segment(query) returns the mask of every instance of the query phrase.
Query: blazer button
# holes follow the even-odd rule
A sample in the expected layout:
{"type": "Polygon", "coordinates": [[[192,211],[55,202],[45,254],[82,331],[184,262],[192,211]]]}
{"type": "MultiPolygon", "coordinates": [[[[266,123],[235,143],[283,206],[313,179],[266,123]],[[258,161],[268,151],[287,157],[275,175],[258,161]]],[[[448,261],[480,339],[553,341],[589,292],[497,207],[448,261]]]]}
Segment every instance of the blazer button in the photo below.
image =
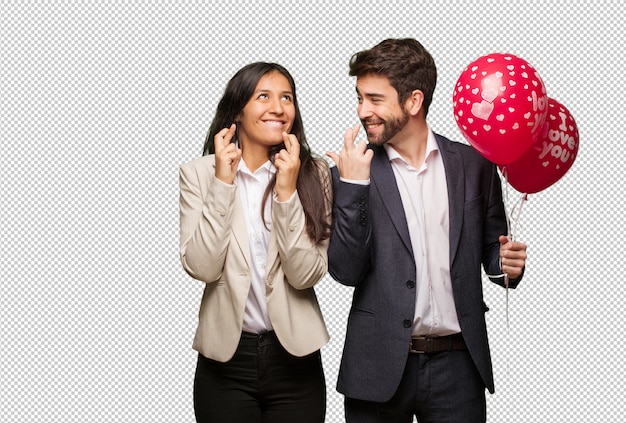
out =
{"type": "Polygon", "coordinates": [[[415,287],[415,282],[412,280],[408,280],[406,283],[407,288],[411,289],[415,287]]]}
{"type": "Polygon", "coordinates": [[[405,319],[403,322],[403,326],[406,328],[410,328],[411,326],[411,321],[409,319],[405,319]]]}

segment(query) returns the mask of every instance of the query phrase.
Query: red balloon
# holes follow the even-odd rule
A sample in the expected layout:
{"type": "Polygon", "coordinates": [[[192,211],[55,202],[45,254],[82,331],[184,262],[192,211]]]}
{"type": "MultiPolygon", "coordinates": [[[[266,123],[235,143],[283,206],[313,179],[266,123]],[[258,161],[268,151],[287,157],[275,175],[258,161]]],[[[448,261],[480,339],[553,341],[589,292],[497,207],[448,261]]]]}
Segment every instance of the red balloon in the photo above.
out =
{"type": "Polygon", "coordinates": [[[522,193],[535,193],[549,187],[560,179],[571,167],[578,153],[579,141],[579,136],[576,122],[565,106],[550,97],[548,103],[548,114],[539,137],[531,147],[521,158],[510,164],[499,167],[509,184],[522,193]]]}
{"type": "Polygon", "coordinates": [[[535,69],[526,61],[512,54],[492,53],[481,57],[469,64],[461,74],[456,84],[453,95],[454,116],[461,133],[476,150],[487,159],[497,164],[509,164],[520,158],[530,147],[538,137],[547,113],[547,95],[543,81],[535,69]]]}

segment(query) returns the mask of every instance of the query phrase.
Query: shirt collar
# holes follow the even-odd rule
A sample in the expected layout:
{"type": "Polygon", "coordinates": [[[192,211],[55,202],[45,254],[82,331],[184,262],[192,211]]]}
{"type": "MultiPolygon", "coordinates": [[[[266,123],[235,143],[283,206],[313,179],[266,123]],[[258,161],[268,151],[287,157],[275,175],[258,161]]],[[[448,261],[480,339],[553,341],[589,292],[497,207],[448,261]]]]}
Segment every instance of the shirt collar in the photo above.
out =
{"type": "Polygon", "coordinates": [[[238,172],[242,172],[251,175],[257,174],[263,172],[270,173],[268,174],[272,175],[276,173],[276,169],[272,162],[269,159],[253,174],[249,169],[242,158],[239,162],[238,167],[238,172]]]}
{"type": "MultiPolygon", "coordinates": [[[[427,163],[429,159],[434,153],[439,151],[439,147],[434,134],[432,130],[428,128],[427,142],[424,162],[427,163]]],[[[401,160],[406,164],[406,160],[389,144],[384,144],[383,148],[384,147],[387,154],[390,162],[397,159],[401,160]]]]}

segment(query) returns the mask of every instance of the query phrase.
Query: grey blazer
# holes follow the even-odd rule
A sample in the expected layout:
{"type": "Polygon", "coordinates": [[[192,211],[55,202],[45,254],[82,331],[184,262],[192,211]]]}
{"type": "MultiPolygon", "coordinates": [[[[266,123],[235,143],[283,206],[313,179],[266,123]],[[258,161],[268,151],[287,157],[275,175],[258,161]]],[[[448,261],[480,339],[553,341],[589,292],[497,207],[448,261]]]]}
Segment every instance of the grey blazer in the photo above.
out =
{"type": "MultiPolygon", "coordinates": [[[[383,403],[391,398],[400,383],[408,355],[415,307],[415,283],[416,271],[406,219],[393,171],[383,147],[368,146],[375,152],[371,165],[369,187],[340,181],[337,169],[333,168],[334,207],[335,229],[329,245],[329,273],[342,284],[354,287],[352,306],[349,314],[345,344],[338,377],[337,390],[348,397],[383,403]]],[[[472,358],[488,391],[494,391],[492,367],[487,337],[485,313],[488,309],[483,300],[481,266],[491,275],[500,274],[498,236],[507,233],[506,217],[502,199],[500,180],[495,165],[485,159],[469,146],[435,135],[443,159],[448,187],[450,234],[450,268],[454,299],[462,333],[472,358]]],[[[521,278],[511,281],[509,286],[515,287],[521,278]]],[[[503,279],[494,279],[496,283],[503,284],[503,279]]]]}
{"type": "MultiPolygon", "coordinates": [[[[192,278],[204,282],[205,286],[200,307],[193,348],[208,358],[223,362],[230,360],[236,350],[241,334],[245,306],[252,278],[250,252],[245,215],[236,184],[228,185],[215,178],[214,155],[208,155],[180,166],[180,258],[183,268],[192,278]]],[[[266,283],[269,318],[281,344],[292,355],[303,356],[318,350],[329,341],[329,337],[313,287],[323,278],[327,271],[327,239],[314,245],[306,233],[304,212],[298,194],[283,203],[274,202],[272,208],[272,229],[269,242],[266,283]]],[[[319,161],[320,178],[324,187],[330,190],[330,177],[328,167],[324,161],[319,161]]],[[[320,204],[330,211],[330,204],[320,204]]]]}

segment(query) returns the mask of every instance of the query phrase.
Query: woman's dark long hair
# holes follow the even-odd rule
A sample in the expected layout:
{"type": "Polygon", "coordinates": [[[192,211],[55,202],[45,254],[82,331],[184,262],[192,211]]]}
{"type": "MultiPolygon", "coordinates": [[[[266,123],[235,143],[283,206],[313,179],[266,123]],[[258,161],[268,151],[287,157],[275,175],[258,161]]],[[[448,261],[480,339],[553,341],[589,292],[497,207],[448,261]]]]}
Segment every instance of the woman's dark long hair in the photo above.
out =
{"type": "MultiPolygon", "coordinates": [[[[299,198],[305,212],[307,234],[316,243],[330,237],[332,226],[328,205],[331,204],[329,182],[321,179],[325,173],[320,171],[320,166],[327,166],[323,159],[314,157],[306,140],[300,111],[297,100],[295,83],[289,72],[282,66],[276,63],[256,62],[245,66],[238,71],[227,84],[206,137],[202,155],[215,154],[214,137],[221,129],[230,127],[245,106],[249,102],[260,79],[265,75],[276,72],[284,76],[288,81],[292,92],[295,111],[294,121],[290,133],[296,136],[300,144],[300,159],[301,163],[296,186],[299,198]]],[[[268,157],[273,163],[275,154],[285,147],[283,142],[268,149],[268,157]]],[[[264,195],[263,204],[267,201],[276,184],[276,176],[274,175],[264,195]]],[[[231,141],[235,143],[238,139],[238,129],[231,141]]]]}

